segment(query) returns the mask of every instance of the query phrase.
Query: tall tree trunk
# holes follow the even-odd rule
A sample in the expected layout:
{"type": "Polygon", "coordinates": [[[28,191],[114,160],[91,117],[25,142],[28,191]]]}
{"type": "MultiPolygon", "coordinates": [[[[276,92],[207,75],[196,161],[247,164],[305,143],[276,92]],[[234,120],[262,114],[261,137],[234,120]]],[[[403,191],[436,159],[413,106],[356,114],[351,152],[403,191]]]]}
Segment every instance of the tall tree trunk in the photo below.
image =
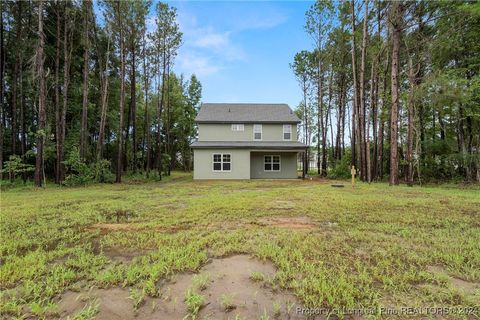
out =
{"type": "Polygon", "coordinates": [[[125,66],[124,39],[122,17],[122,12],[120,9],[121,2],[117,2],[117,13],[119,29],[119,36],[120,58],[120,90],[119,113],[119,121],[118,136],[117,138],[118,142],[117,159],[116,182],[119,183],[121,182],[122,172],[123,168],[122,164],[123,150],[123,125],[124,111],[125,89],[125,66]]]}
{"type": "MultiPolygon", "coordinates": [[[[160,83],[158,83],[158,87],[159,91],[158,95],[157,112],[157,150],[158,148],[157,157],[157,167],[160,181],[162,178],[162,168],[163,170],[162,161],[162,139],[161,135],[162,125],[162,121],[161,116],[162,118],[163,105],[165,89],[165,79],[166,65],[166,61],[165,42],[164,44],[162,54],[162,63],[161,86],[161,93],[160,90],[160,83]]],[[[160,68],[157,69],[160,70],[160,68]]]]}
{"type": "Polygon", "coordinates": [[[352,112],[351,119],[352,117],[351,132],[351,146],[352,158],[351,165],[356,167],[357,163],[357,126],[358,128],[357,121],[358,95],[357,73],[356,68],[355,29],[356,20],[355,17],[355,1],[353,0],[351,2],[351,17],[352,39],[352,52],[351,50],[352,58],[352,69],[353,89],[352,112]]]}
{"type": "MultiPolygon", "coordinates": [[[[342,160],[341,159],[345,153],[345,128],[347,120],[347,91],[346,78],[345,80],[346,75],[345,74],[343,79],[342,86],[342,123],[341,144],[341,152],[339,155],[339,160],[342,160]]],[[[347,126],[348,129],[351,126],[347,126]]]]}
{"type": "Polygon", "coordinates": [[[85,44],[84,42],[83,81],[83,88],[82,111],[81,123],[80,142],[80,157],[84,162],[86,158],[87,138],[88,110],[88,89],[89,59],[89,28],[90,4],[90,0],[84,0],[85,11],[84,22],[84,38],[85,44]]]}
{"type": "Polygon", "coordinates": [[[71,55],[73,46],[71,42],[72,42],[72,28],[69,26],[71,22],[69,21],[68,8],[67,9],[68,2],[65,2],[64,7],[64,68],[63,91],[63,104],[62,109],[60,113],[60,128],[59,151],[58,159],[60,164],[59,169],[59,182],[63,182],[65,178],[65,168],[64,161],[65,153],[66,121],[66,115],[68,103],[68,90],[70,82],[70,69],[71,55]]]}
{"type": "MultiPolygon", "coordinates": [[[[4,33],[4,25],[3,23],[4,19],[3,15],[4,11],[4,2],[0,0],[0,62],[0,111],[1,115],[0,124],[0,168],[4,168],[3,167],[4,129],[5,119],[5,101],[4,88],[5,88],[4,84],[5,58],[4,33]]],[[[0,180],[3,179],[3,174],[4,173],[0,172],[0,180]]]]}
{"type": "Polygon", "coordinates": [[[378,143],[379,144],[378,149],[377,174],[376,179],[383,179],[384,171],[384,145],[385,137],[384,139],[385,133],[385,116],[387,105],[387,100],[388,94],[387,87],[388,73],[390,66],[390,55],[387,50],[387,56],[385,62],[383,77],[382,90],[382,104],[380,108],[379,122],[378,143]]]}
{"type": "MultiPolygon", "coordinates": [[[[371,70],[370,100],[371,114],[368,113],[368,110],[365,111],[367,112],[366,119],[366,157],[367,181],[369,184],[372,180],[372,167],[370,149],[370,139],[369,135],[370,127],[370,120],[375,117],[374,111],[376,108],[375,94],[376,96],[375,89],[376,83],[375,79],[376,61],[372,61],[371,70]]],[[[372,127],[376,125],[374,119],[372,122],[372,127]]],[[[373,127],[374,135],[375,138],[376,131],[373,127]]],[[[375,160],[375,153],[374,158],[375,160]]]]}
{"type": "MultiPolygon", "coordinates": [[[[97,144],[97,161],[102,158],[104,141],[106,121],[107,110],[108,106],[107,102],[108,98],[108,86],[109,82],[108,77],[108,69],[110,50],[110,36],[108,36],[106,58],[105,63],[105,67],[102,71],[102,67],[100,65],[101,92],[101,110],[100,123],[99,134],[97,144]]],[[[98,54],[100,58],[100,53],[97,47],[98,54]]]]}
{"type": "Polygon", "coordinates": [[[59,78],[60,66],[60,42],[61,38],[60,31],[61,24],[60,15],[60,2],[57,0],[55,5],[56,13],[56,42],[55,73],[55,85],[54,89],[55,93],[55,129],[56,151],[55,178],[55,182],[58,184],[62,181],[60,176],[62,163],[61,162],[62,158],[60,153],[61,153],[60,143],[61,141],[61,115],[60,92],[60,82],[59,78]]]}
{"type": "Polygon", "coordinates": [[[361,173],[361,177],[363,181],[367,180],[367,167],[366,152],[367,154],[366,145],[366,133],[365,116],[366,112],[365,99],[365,75],[366,53],[367,40],[368,26],[368,0],[364,0],[364,5],[363,33],[362,41],[361,52],[360,82],[359,84],[360,88],[360,102],[358,116],[359,130],[360,134],[358,138],[360,147],[360,159],[361,163],[360,167],[361,173]]]}
{"type": "Polygon", "coordinates": [[[136,47],[135,49],[135,45],[132,49],[132,64],[131,66],[132,70],[131,93],[131,111],[132,133],[132,145],[133,161],[132,165],[133,167],[133,171],[136,172],[137,168],[137,148],[136,125],[136,68],[135,53],[136,47]]]}
{"type": "Polygon", "coordinates": [[[322,136],[322,176],[327,176],[327,160],[328,156],[327,151],[327,146],[328,126],[328,122],[331,105],[332,98],[333,92],[332,86],[333,78],[333,70],[331,70],[329,79],[328,92],[328,98],[327,109],[325,115],[325,123],[323,127],[322,136]]]}
{"type": "Polygon", "coordinates": [[[150,122],[148,108],[149,81],[147,69],[147,61],[146,63],[147,55],[145,32],[143,35],[143,62],[144,84],[145,95],[144,124],[144,134],[143,132],[144,138],[143,137],[144,144],[143,149],[146,154],[145,168],[147,179],[149,176],[151,164],[150,143],[150,122]]]}
{"type": "MultiPolygon", "coordinates": [[[[377,73],[372,80],[372,85],[374,85],[373,92],[373,96],[371,97],[372,105],[371,103],[372,136],[373,146],[372,155],[372,160],[370,173],[371,177],[371,181],[377,177],[378,159],[378,84],[379,78],[377,73]]],[[[375,62],[378,63],[379,61],[375,62]]]]}
{"type": "Polygon", "coordinates": [[[470,164],[468,160],[468,153],[465,138],[464,122],[465,114],[462,104],[459,105],[459,110],[458,115],[459,113],[457,128],[458,134],[459,152],[462,159],[462,163],[461,168],[463,169],[463,173],[466,181],[471,180],[471,171],[470,164]]]}
{"type": "Polygon", "coordinates": [[[132,108],[131,99],[128,105],[127,116],[125,128],[124,132],[125,132],[124,144],[123,165],[123,171],[127,171],[128,169],[129,160],[127,155],[128,153],[128,146],[130,135],[130,127],[132,115],[132,108]]]}
{"type": "Polygon", "coordinates": [[[167,73],[167,86],[166,95],[167,97],[166,102],[168,110],[167,114],[168,128],[167,134],[168,138],[169,152],[170,159],[168,169],[168,176],[170,176],[174,166],[175,160],[175,156],[176,152],[171,131],[172,127],[172,114],[170,88],[171,88],[170,81],[170,70],[171,66],[170,55],[168,56],[167,73]]]}
{"type": "Polygon", "coordinates": [[[393,20],[392,31],[392,58],[391,81],[391,91],[392,103],[390,121],[390,170],[389,185],[399,185],[399,174],[398,170],[399,166],[398,149],[398,127],[399,105],[398,81],[399,71],[399,56],[401,36],[403,21],[403,14],[404,6],[402,2],[394,2],[392,5],[393,20]]]}
{"type": "MultiPolygon", "coordinates": [[[[336,125],[337,129],[335,139],[335,144],[334,159],[335,161],[340,159],[341,155],[341,145],[342,123],[342,116],[343,118],[342,112],[343,112],[342,108],[343,104],[342,97],[343,84],[341,79],[339,79],[337,83],[337,89],[338,87],[337,96],[337,104],[336,125]]],[[[342,77],[340,74],[340,78],[342,77]]]]}
{"type": "MultiPolygon", "coordinates": [[[[303,82],[303,88],[304,110],[304,134],[305,144],[307,145],[309,144],[308,135],[308,127],[307,100],[307,81],[304,77],[303,82]]],[[[309,163],[308,158],[308,147],[302,155],[303,162],[302,175],[302,179],[303,177],[304,179],[308,172],[308,167],[309,163]]]]}
{"type": "MultiPolygon", "coordinates": [[[[21,154],[22,162],[25,163],[26,157],[26,134],[25,111],[25,100],[23,88],[23,53],[22,51],[20,60],[19,77],[19,85],[20,107],[20,120],[21,130],[20,134],[21,142],[21,154]]],[[[22,177],[25,184],[27,177],[27,173],[23,172],[22,177]]]]}
{"type": "MultiPolygon", "coordinates": [[[[20,126],[21,158],[23,163],[25,163],[26,157],[26,135],[25,112],[25,99],[23,87],[23,83],[24,79],[23,75],[24,61],[24,42],[23,37],[20,37],[18,45],[21,45],[21,49],[19,51],[19,66],[18,85],[20,109],[20,126]]],[[[22,172],[22,178],[25,184],[27,178],[27,172],[22,172]]],[[[23,34],[23,23],[22,25],[22,36],[23,34]]],[[[22,18],[22,15],[19,16],[22,18]]]]}
{"type": "Polygon", "coordinates": [[[413,62],[411,56],[408,63],[409,67],[409,71],[408,76],[410,87],[408,98],[408,116],[407,125],[407,145],[406,160],[407,166],[406,175],[405,179],[408,185],[413,185],[414,173],[413,159],[414,131],[414,121],[415,115],[414,113],[415,105],[414,97],[416,86],[418,71],[414,71],[414,67],[413,62]]]}
{"type": "MultiPolygon", "coordinates": [[[[317,109],[318,107],[317,114],[317,170],[317,174],[324,175],[321,168],[323,165],[320,159],[320,147],[321,141],[323,134],[324,129],[323,126],[323,76],[321,67],[320,46],[321,46],[319,42],[317,49],[318,58],[317,69],[317,109]]],[[[305,143],[308,144],[308,142],[305,143]]],[[[319,37],[320,39],[320,34],[319,37]]],[[[306,109],[306,104],[305,107],[306,109]]]]}
{"type": "Polygon", "coordinates": [[[37,48],[36,57],[38,83],[39,87],[38,90],[38,118],[37,139],[36,146],[35,179],[35,186],[40,187],[43,185],[44,179],[44,174],[43,169],[44,159],[43,159],[45,135],[46,112],[45,105],[46,96],[44,65],[44,54],[45,36],[43,30],[43,0],[39,0],[38,5],[38,34],[39,40],[37,48]]]}
{"type": "MultiPolygon", "coordinates": [[[[327,115],[329,119],[330,135],[331,142],[330,143],[331,155],[331,159],[334,159],[335,148],[334,147],[334,133],[333,126],[332,115],[333,111],[332,110],[331,104],[330,102],[329,105],[327,112],[327,115]]],[[[331,103],[333,101],[333,94],[332,92],[332,97],[330,100],[331,103]]],[[[327,145],[327,151],[328,149],[328,143],[327,145]]]]}
{"type": "MultiPolygon", "coordinates": [[[[380,78],[379,74],[380,66],[380,59],[383,50],[381,49],[377,54],[376,59],[372,63],[376,64],[376,72],[373,72],[373,65],[372,68],[372,83],[373,87],[371,91],[372,93],[371,102],[372,114],[371,118],[372,122],[372,134],[373,144],[371,170],[369,170],[370,174],[370,181],[377,178],[378,160],[378,85],[380,78]]],[[[381,16],[379,2],[375,0],[375,4],[377,8],[377,32],[379,40],[383,39],[382,38],[381,16]]],[[[368,149],[370,150],[370,146],[368,149]]]]}
{"type": "Polygon", "coordinates": [[[320,175],[321,175],[321,162],[320,157],[321,145],[320,147],[321,139],[321,133],[322,135],[321,128],[322,124],[321,123],[323,120],[321,118],[320,106],[318,106],[317,115],[317,153],[316,157],[317,163],[317,174],[320,175]]]}
{"type": "MultiPolygon", "coordinates": [[[[20,50],[16,50],[15,56],[14,71],[12,82],[12,117],[11,121],[12,133],[12,155],[17,154],[17,149],[16,147],[18,135],[17,130],[17,101],[18,95],[17,93],[18,77],[20,61],[20,50]]],[[[17,19],[16,41],[15,39],[16,44],[20,45],[22,36],[22,0],[17,3],[17,19]]],[[[11,175],[12,181],[13,181],[15,175],[11,175]]]]}

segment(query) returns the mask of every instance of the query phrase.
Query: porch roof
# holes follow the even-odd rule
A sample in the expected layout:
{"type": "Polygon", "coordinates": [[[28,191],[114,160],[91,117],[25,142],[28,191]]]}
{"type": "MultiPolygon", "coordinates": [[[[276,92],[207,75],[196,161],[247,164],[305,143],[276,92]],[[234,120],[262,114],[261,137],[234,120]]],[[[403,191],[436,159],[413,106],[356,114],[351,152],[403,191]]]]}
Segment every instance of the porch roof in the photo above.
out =
{"type": "Polygon", "coordinates": [[[191,149],[222,149],[226,148],[241,149],[249,149],[272,150],[289,150],[300,151],[305,150],[308,146],[305,144],[295,141],[196,141],[191,144],[191,149]]]}

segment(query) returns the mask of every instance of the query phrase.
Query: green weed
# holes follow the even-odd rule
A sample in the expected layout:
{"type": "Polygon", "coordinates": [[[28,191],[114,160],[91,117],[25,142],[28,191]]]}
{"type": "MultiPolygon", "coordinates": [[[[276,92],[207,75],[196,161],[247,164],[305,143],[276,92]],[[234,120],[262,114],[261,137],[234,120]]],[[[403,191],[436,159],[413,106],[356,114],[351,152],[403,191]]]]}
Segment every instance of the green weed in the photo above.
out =
{"type": "Polygon", "coordinates": [[[186,291],[185,296],[185,301],[187,308],[188,311],[192,319],[196,319],[196,317],[201,307],[203,306],[204,302],[204,297],[201,295],[195,292],[196,291],[190,288],[186,291]]]}

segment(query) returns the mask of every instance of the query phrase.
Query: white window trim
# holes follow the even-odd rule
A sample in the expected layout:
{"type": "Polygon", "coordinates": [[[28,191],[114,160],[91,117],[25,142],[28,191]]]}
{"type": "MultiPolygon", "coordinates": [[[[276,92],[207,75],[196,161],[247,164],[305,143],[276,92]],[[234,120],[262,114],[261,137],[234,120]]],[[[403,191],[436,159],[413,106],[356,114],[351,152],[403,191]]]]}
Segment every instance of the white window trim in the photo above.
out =
{"type": "Polygon", "coordinates": [[[216,173],[227,172],[231,172],[232,170],[232,155],[229,153],[212,153],[212,161],[211,166],[212,172],[216,173]],[[223,170],[223,162],[224,164],[223,157],[225,155],[229,155],[230,157],[230,170],[223,170]],[[220,166],[221,164],[221,170],[214,170],[214,163],[215,163],[214,159],[214,155],[220,155],[221,157],[220,166]]]}
{"type": "Polygon", "coordinates": [[[231,127],[231,131],[238,132],[243,132],[244,130],[244,124],[232,124],[231,127]]]}
{"type": "Polygon", "coordinates": [[[281,156],[279,155],[264,155],[264,172],[281,172],[281,156]],[[273,157],[275,156],[278,156],[279,160],[279,170],[273,170],[273,157]],[[271,170],[265,170],[265,158],[267,157],[271,157],[271,166],[272,164],[271,168],[272,168],[271,170]]]}
{"type": "Polygon", "coordinates": [[[283,126],[283,130],[282,135],[283,141],[292,141],[292,136],[293,126],[290,124],[284,124],[283,126]],[[290,139],[285,139],[285,133],[290,133],[290,139]],[[290,132],[287,132],[285,129],[286,126],[290,126],[290,132]]]}
{"type": "Polygon", "coordinates": [[[262,124],[254,124],[253,127],[253,140],[256,141],[262,141],[263,139],[263,128],[262,124]],[[255,133],[260,133],[261,137],[260,139],[255,139],[255,133]],[[255,131],[255,126],[259,126],[260,127],[260,131],[258,132],[255,131]]]}

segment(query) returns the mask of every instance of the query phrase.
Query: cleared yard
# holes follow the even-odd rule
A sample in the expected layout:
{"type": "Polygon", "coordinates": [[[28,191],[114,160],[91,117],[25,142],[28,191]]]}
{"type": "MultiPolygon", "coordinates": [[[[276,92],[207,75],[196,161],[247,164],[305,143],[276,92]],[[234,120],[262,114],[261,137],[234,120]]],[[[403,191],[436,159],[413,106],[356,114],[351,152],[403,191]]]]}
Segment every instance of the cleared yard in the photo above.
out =
{"type": "MultiPolygon", "coordinates": [[[[48,188],[44,190],[28,189],[3,191],[1,197],[1,252],[0,283],[2,291],[1,317],[12,318],[26,316],[43,318],[116,319],[134,317],[138,319],[227,318],[247,319],[304,318],[296,308],[322,308],[332,311],[336,309],[423,307],[472,307],[468,309],[452,309],[472,315],[444,314],[440,318],[477,318],[480,301],[480,189],[452,187],[388,187],[384,184],[360,184],[354,189],[347,184],[344,188],[331,188],[332,181],[260,181],[192,181],[190,174],[177,173],[163,182],[129,182],[119,185],[96,185],[83,188],[48,188]]],[[[378,313],[371,318],[407,318],[406,314],[388,315],[378,313]]],[[[417,314],[412,318],[424,318],[425,314],[417,314]]]]}

